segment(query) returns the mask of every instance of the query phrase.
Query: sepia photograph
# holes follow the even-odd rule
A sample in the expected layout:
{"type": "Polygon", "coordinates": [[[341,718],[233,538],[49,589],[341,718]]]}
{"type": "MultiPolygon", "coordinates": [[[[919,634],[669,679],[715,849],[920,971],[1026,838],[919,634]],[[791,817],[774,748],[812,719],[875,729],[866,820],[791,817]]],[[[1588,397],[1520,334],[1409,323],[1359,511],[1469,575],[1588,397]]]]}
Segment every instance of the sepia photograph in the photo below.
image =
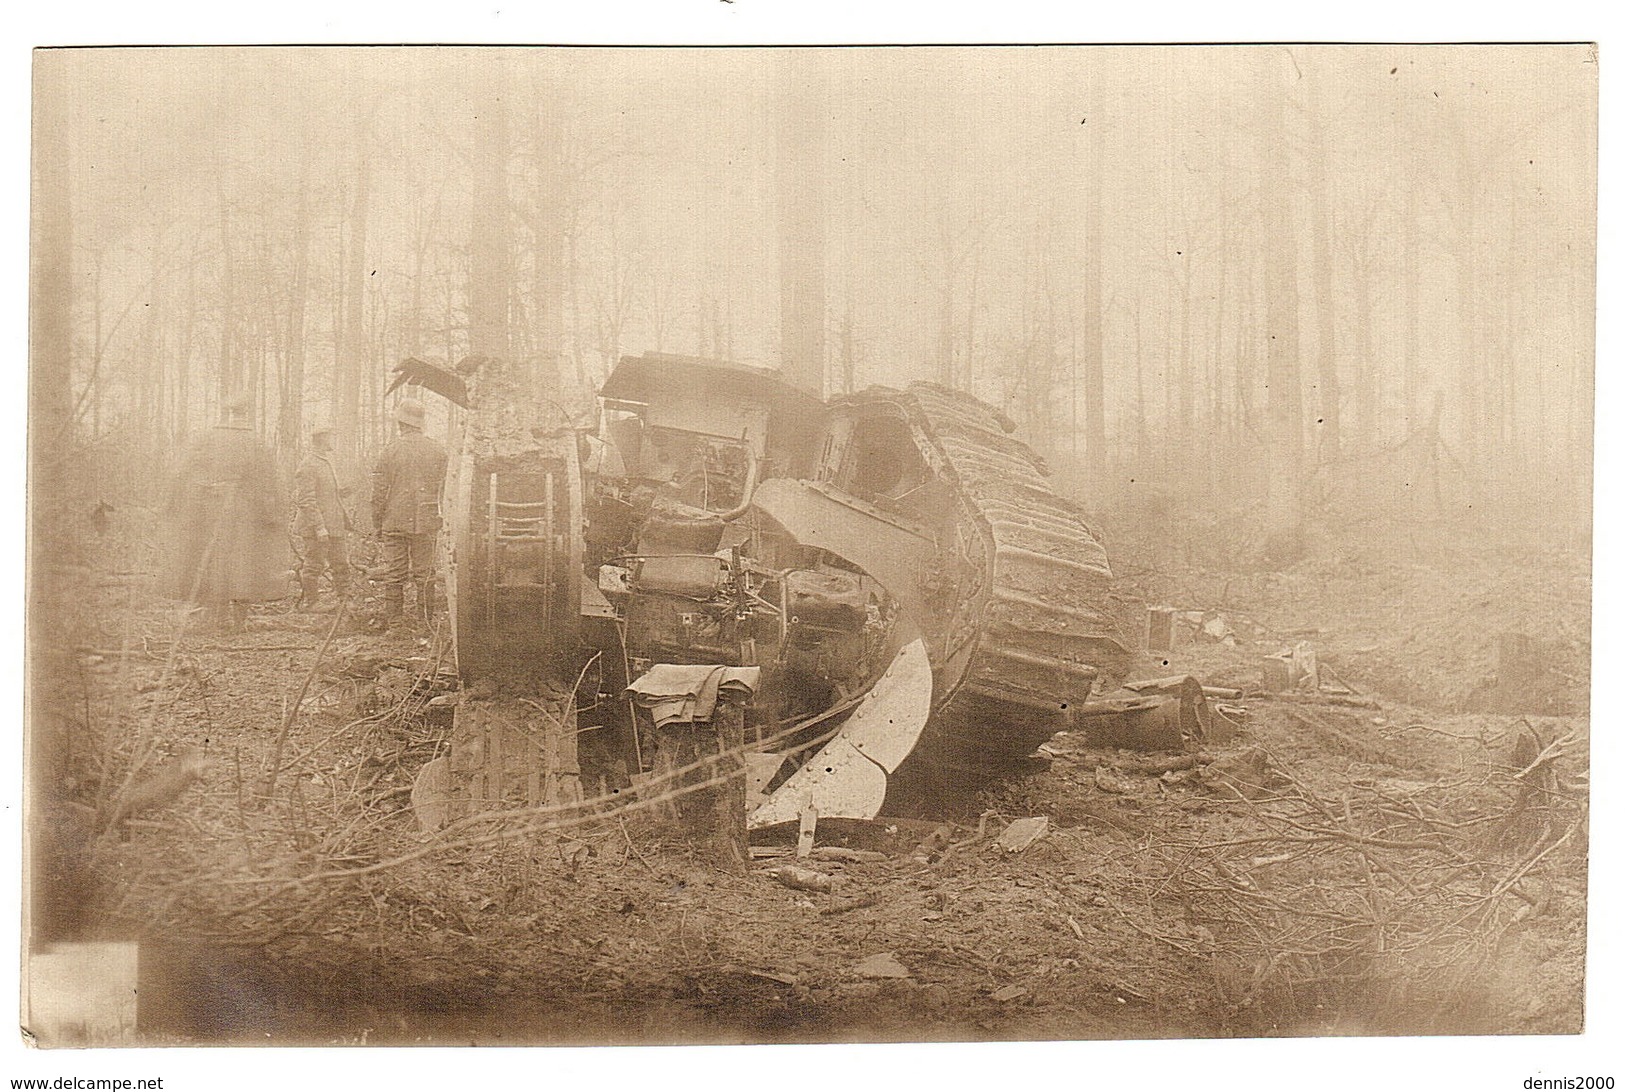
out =
{"type": "Polygon", "coordinates": [[[32,53],[21,1032],[30,1046],[612,1046],[1582,1035],[1586,1031],[1599,85],[1597,47],[1578,45],[307,46],[56,47],[32,53]]]}

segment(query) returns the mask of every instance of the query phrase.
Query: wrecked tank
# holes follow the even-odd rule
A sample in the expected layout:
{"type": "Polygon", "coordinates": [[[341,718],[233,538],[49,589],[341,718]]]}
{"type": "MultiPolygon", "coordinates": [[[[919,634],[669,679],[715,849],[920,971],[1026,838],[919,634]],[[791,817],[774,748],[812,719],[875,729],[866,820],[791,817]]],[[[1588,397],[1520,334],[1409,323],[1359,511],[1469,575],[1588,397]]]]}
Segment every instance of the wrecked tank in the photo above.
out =
{"type": "Polygon", "coordinates": [[[439,822],[495,807],[559,803],[632,790],[655,768],[647,728],[731,691],[742,696],[750,827],[792,822],[808,810],[820,817],[867,819],[945,790],[969,789],[1018,764],[1070,721],[1092,692],[1116,686],[1131,659],[1112,610],[1111,574],[1102,540],[1076,507],[1047,488],[1044,462],[1014,436],[1010,419],[974,397],[926,382],[820,401],[762,368],[655,352],[622,359],[599,392],[597,423],[573,422],[496,361],[465,362],[454,373],[409,360],[397,372],[466,406],[448,483],[448,596],[464,693],[449,754],[424,773],[439,822]]]}

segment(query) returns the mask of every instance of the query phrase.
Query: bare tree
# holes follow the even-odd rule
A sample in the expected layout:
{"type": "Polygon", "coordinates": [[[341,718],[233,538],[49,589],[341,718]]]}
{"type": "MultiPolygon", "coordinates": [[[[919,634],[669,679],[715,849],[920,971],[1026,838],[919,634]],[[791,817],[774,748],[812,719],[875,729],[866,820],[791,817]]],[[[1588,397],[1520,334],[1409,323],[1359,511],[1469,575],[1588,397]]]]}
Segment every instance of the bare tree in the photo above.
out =
{"type": "Polygon", "coordinates": [[[349,178],[351,198],[346,223],[348,229],[342,268],[343,287],[333,399],[334,438],[340,458],[353,466],[360,457],[362,371],[370,363],[364,315],[368,274],[368,232],[371,213],[372,161],[371,134],[374,112],[367,109],[354,121],[352,169],[349,178]]]}
{"type": "Polygon", "coordinates": [[[494,60],[495,77],[487,87],[476,118],[469,279],[469,350],[473,355],[509,359],[512,354],[509,309],[513,286],[508,230],[509,210],[507,175],[509,158],[508,109],[505,68],[500,57],[494,60]]]}
{"type": "Polygon", "coordinates": [[[542,363],[538,382],[550,387],[558,382],[558,363],[563,354],[566,340],[565,312],[569,241],[579,220],[580,195],[575,172],[569,166],[575,151],[570,144],[560,91],[537,71],[532,71],[530,85],[534,113],[531,128],[531,157],[532,181],[529,205],[519,206],[532,239],[531,326],[534,352],[542,363]]]}
{"type": "MultiPolygon", "coordinates": [[[[1087,136],[1087,164],[1085,188],[1085,256],[1083,318],[1083,393],[1085,413],[1084,433],[1086,462],[1091,485],[1097,488],[1105,481],[1107,466],[1105,418],[1105,377],[1104,314],[1102,304],[1104,233],[1102,218],[1102,196],[1105,184],[1105,154],[1101,128],[1098,124],[1087,136]]],[[[1092,97],[1098,97],[1102,90],[1097,86],[1091,86],[1092,97]]],[[[1088,129],[1086,117],[1082,126],[1088,129]]]]}
{"type": "Polygon", "coordinates": [[[1278,557],[1291,555],[1300,525],[1299,495],[1302,454],[1302,403],[1299,370],[1297,236],[1291,205],[1284,105],[1289,87],[1283,67],[1291,57],[1282,51],[1270,55],[1258,69],[1258,96],[1262,120],[1260,170],[1264,234],[1270,248],[1264,263],[1268,440],[1267,512],[1266,517],[1271,553],[1278,557]]]}
{"type": "Polygon", "coordinates": [[[291,260],[291,273],[285,317],[285,350],[280,393],[281,415],[279,429],[285,453],[291,456],[297,449],[303,428],[306,362],[306,306],[309,289],[310,218],[308,168],[302,164],[296,205],[291,260]]]}
{"type": "MultiPolygon", "coordinates": [[[[59,785],[68,761],[69,726],[56,705],[65,691],[69,637],[63,596],[70,590],[61,565],[63,548],[71,546],[67,509],[72,417],[72,383],[74,206],[69,134],[72,77],[63,54],[41,56],[36,62],[33,102],[32,213],[30,230],[28,495],[27,525],[29,568],[27,612],[28,800],[31,815],[37,815],[42,787],[59,785]]],[[[67,892],[57,889],[53,873],[39,864],[49,859],[52,835],[45,824],[31,821],[29,852],[24,864],[31,907],[25,918],[31,935],[24,940],[35,944],[62,936],[71,926],[71,911],[64,905],[67,892]]]]}
{"type": "Polygon", "coordinates": [[[1336,285],[1332,257],[1332,239],[1339,226],[1334,222],[1327,177],[1329,152],[1326,137],[1327,118],[1323,105],[1318,73],[1298,80],[1305,91],[1309,200],[1316,324],[1316,357],[1318,454],[1321,461],[1335,461],[1341,448],[1341,393],[1336,346],[1336,285]]]}
{"type": "Polygon", "coordinates": [[[778,203],[778,251],[782,366],[787,380],[822,397],[826,365],[825,176],[825,135],[826,89],[822,68],[813,54],[804,51],[788,51],[781,56],[776,111],[776,188],[778,203]]]}

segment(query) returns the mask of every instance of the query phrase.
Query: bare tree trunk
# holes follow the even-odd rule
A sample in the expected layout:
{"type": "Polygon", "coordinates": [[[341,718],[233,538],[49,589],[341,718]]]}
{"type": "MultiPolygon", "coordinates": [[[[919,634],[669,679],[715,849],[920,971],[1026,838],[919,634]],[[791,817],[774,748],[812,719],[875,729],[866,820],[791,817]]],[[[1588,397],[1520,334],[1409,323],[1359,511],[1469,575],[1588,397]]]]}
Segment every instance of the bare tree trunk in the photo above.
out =
{"type": "Polygon", "coordinates": [[[1182,462],[1189,463],[1189,448],[1194,432],[1192,357],[1191,333],[1192,281],[1189,254],[1180,257],[1184,263],[1179,281],[1179,324],[1178,361],[1176,369],[1177,417],[1182,462]]]}
{"type": "Polygon", "coordinates": [[[1484,430],[1484,371],[1482,359],[1481,302],[1479,298],[1477,235],[1479,214],[1477,198],[1477,172],[1474,168],[1471,148],[1458,132],[1456,152],[1457,185],[1456,204],[1456,244],[1452,249],[1456,275],[1457,313],[1461,341],[1458,350],[1457,381],[1460,421],[1461,456],[1468,466],[1477,466],[1484,430]]]}
{"type": "Polygon", "coordinates": [[[961,380],[963,390],[974,394],[976,373],[975,362],[979,276],[981,260],[979,245],[971,254],[969,277],[967,288],[965,347],[961,380]]]}
{"type": "Polygon", "coordinates": [[[612,223],[609,247],[610,257],[604,280],[597,287],[595,302],[599,353],[603,363],[603,376],[607,376],[618,362],[622,344],[622,333],[630,317],[635,294],[635,274],[641,264],[639,257],[629,251],[621,244],[618,228],[612,223]]]}
{"type": "Polygon", "coordinates": [[[1327,173],[1328,152],[1316,76],[1312,75],[1301,82],[1306,89],[1309,128],[1310,212],[1314,268],[1318,405],[1317,431],[1319,460],[1323,462],[1336,461],[1341,447],[1341,393],[1335,342],[1336,322],[1334,296],[1335,280],[1332,262],[1331,239],[1333,228],[1327,173]]]}
{"type": "Polygon", "coordinates": [[[166,369],[162,359],[160,343],[160,319],[165,315],[160,278],[165,257],[162,245],[155,245],[152,250],[151,285],[148,295],[148,305],[144,310],[142,330],[138,340],[135,381],[137,393],[135,409],[137,420],[144,423],[147,430],[141,446],[151,452],[149,444],[163,433],[164,383],[166,369]]]}
{"type": "Polygon", "coordinates": [[[1420,427],[1423,417],[1421,401],[1421,368],[1419,354],[1420,282],[1419,278],[1420,214],[1418,199],[1419,178],[1413,175],[1404,179],[1405,191],[1404,221],[1402,226],[1404,310],[1403,356],[1404,360],[1404,403],[1408,435],[1420,427]]]}
{"type": "MultiPolygon", "coordinates": [[[[1088,132],[1088,163],[1085,202],[1085,257],[1083,315],[1083,386],[1085,417],[1084,432],[1086,465],[1090,489],[1100,489],[1105,481],[1108,469],[1105,432],[1104,358],[1104,318],[1102,304],[1103,254],[1103,228],[1104,148],[1101,131],[1088,132]]],[[[1091,86],[1092,93],[1099,94],[1098,86],[1091,86]]]]}
{"type": "Polygon", "coordinates": [[[102,368],[104,345],[102,299],[103,295],[102,276],[103,255],[99,248],[92,251],[92,280],[91,367],[85,381],[86,388],[85,399],[88,403],[90,418],[88,435],[93,444],[101,435],[102,368]]]}
{"type": "Polygon", "coordinates": [[[1516,427],[1518,402],[1517,381],[1518,344],[1517,313],[1520,296],[1517,270],[1520,248],[1523,243],[1517,197],[1515,192],[1509,201],[1506,216],[1507,229],[1503,276],[1499,287],[1502,327],[1494,356],[1497,380],[1493,402],[1490,407],[1495,423],[1496,450],[1501,454],[1504,464],[1509,456],[1513,467],[1521,464],[1517,447],[1519,440],[1516,427]]]}
{"type": "Polygon", "coordinates": [[[1142,322],[1142,306],[1137,298],[1134,311],[1135,332],[1134,376],[1135,380],[1136,436],[1136,463],[1143,468],[1147,461],[1148,433],[1144,380],[1142,322]]]}
{"type": "Polygon", "coordinates": [[[1299,523],[1299,478],[1302,462],[1302,403],[1299,367],[1297,238],[1290,198],[1290,166],[1283,109],[1288,87],[1281,67],[1285,52],[1272,52],[1269,63],[1260,68],[1259,95],[1263,123],[1261,134],[1262,236],[1272,244],[1265,269],[1267,352],[1266,360],[1268,433],[1267,438],[1267,555],[1279,561],[1293,558],[1298,551],[1299,523]]]}
{"type": "Polygon", "coordinates": [[[1079,394],[1082,383],[1080,372],[1078,344],[1078,333],[1076,317],[1074,315],[1069,334],[1067,379],[1069,417],[1068,422],[1068,432],[1070,443],[1070,454],[1075,460],[1080,457],[1080,439],[1082,431],[1079,420],[1079,394]]]}
{"type": "Polygon", "coordinates": [[[576,382],[583,387],[587,386],[587,374],[583,347],[584,339],[580,293],[580,278],[579,245],[577,232],[569,232],[566,237],[567,282],[571,320],[571,342],[576,382]]]}
{"type": "Polygon", "coordinates": [[[565,339],[564,307],[566,272],[565,222],[574,215],[567,216],[564,206],[575,202],[575,194],[566,192],[563,128],[559,121],[560,104],[547,100],[547,89],[533,79],[532,87],[537,109],[537,121],[534,133],[536,173],[533,194],[535,217],[532,226],[533,245],[532,324],[540,363],[539,394],[555,388],[560,379],[559,364],[565,339]]]}
{"type": "MultiPolygon", "coordinates": [[[[363,453],[380,450],[387,441],[382,391],[385,371],[378,366],[368,366],[362,373],[361,401],[363,412],[363,453]]],[[[385,359],[385,331],[388,327],[388,304],[381,285],[374,285],[367,329],[368,359],[375,363],[385,359]]]]}
{"type": "Polygon", "coordinates": [[[671,300],[672,290],[663,273],[652,272],[649,291],[650,305],[650,320],[655,352],[666,352],[666,335],[672,307],[671,300]]]}
{"type": "Polygon", "coordinates": [[[1235,341],[1233,434],[1237,441],[1244,443],[1254,434],[1257,425],[1255,412],[1253,380],[1256,363],[1254,358],[1256,317],[1255,267],[1249,259],[1243,278],[1235,341]]]}
{"type": "Polygon", "coordinates": [[[267,353],[265,326],[262,315],[257,314],[248,328],[252,336],[250,347],[245,364],[247,372],[247,388],[254,402],[254,421],[256,432],[263,438],[267,427],[267,407],[265,376],[265,361],[267,353]]]}
{"type": "Polygon", "coordinates": [[[72,411],[72,330],[73,242],[71,177],[66,124],[68,83],[40,58],[34,101],[33,214],[31,221],[29,437],[31,475],[35,476],[34,497],[52,495],[43,487],[54,483],[64,464],[72,411]]]}
{"type": "Polygon", "coordinates": [[[297,452],[303,428],[304,389],[306,360],[305,347],[305,311],[308,288],[310,236],[308,193],[308,181],[301,173],[292,258],[292,282],[289,289],[286,330],[285,381],[282,392],[280,432],[289,453],[297,452]]]}
{"type": "Polygon", "coordinates": [[[361,453],[361,375],[369,356],[364,313],[368,278],[367,251],[370,212],[371,162],[369,143],[371,111],[357,122],[354,135],[353,199],[351,204],[348,242],[344,262],[343,320],[340,357],[337,363],[335,382],[336,403],[333,424],[336,448],[341,460],[348,466],[357,466],[361,453]]]}
{"type": "Polygon", "coordinates": [[[470,353],[507,360],[511,355],[511,333],[508,320],[512,281],[508,240],[508,201],[506,175],[509,155],[508,116],[504,67],[499,63],[491,77],[493,89],[485,96],[479,111],[475,148],[469,284],[470,353]]]}
{"type": "MultiPolygon", "coordinates": [[[[235,265],[232,252],[229,206],[223,177],[217,172],[218,225],[221,249],[221,297],[217,388],[218,400],[222,405],[242,391],[243,387],[239,361],[234,351],[236,336],[235,265]]],[[[220,165],[218,169],[223,172],[224,166],[220,165]]]]}
{"type": "Polygon", "coordinates": [[[956,370],[954,366],[956,299],[955,292],[958,273],[958,260],[954,245],[954,235],[947,203],[948,199],[944,193],[943,205],[938,211],[937,233],[938,237],[939,285],[939,303],[936,352],[937,382],[949,387],[956,386],[956,370]]]}
{"type": "Polygon", "coordinates": [[[1173,473],[1175,457],[1174,440],[1176,415],[1175,398],[1177,384],[1172,373],[1175,360],[1174,327],[1174,310],[1165,296],[1162,302],[1163,328],[1161,368],[1162,408],[1158,471],[1158,477],[1165,480],[1173,473]]]}
{"type": "Polygon", "coordinates": [[[176,376],[174,386],[174,410],[171,420],[171,442],[178,445],[189,433],[191,422],[191,364],[196,338],[198,302],[197,270],[202,261],[202,231],[193,242],[192,252],[186,264],[186,298],[180,339],[176,353],[176,376]]]}
{"type": "Polygon", "coordinates": [[[1460,342],[1457,368],[1461,453],[1469,467],[1477,463],[1483,426],[1481,347],[1479,323],[1477,260],[1473,243],[1476,231],[1476,215],[1469,198],[1460,208],[1463,226],[1453,254],[1456,275],[1457,313],[1460,342]]]}
{"type": "MultiPolygon", "coordinates": [[[[1574,492],[1583,499],[1592,497],[1595,409],[1597,237],[1595,231],[1578,232],[1578,254],[1571,267],[1568,296],[1573,348],[1567,366],[1572,380],[1571,400],[1565,414],[1567,421],[1565,453],[1570,461],[1567,479],[1574,483],[1574,492]]],[[[1597,194],[1597,158],[1598,137],[1595,112],[1572,111],[1571,118],[1576,130],[1577,145],[1585,150],[1578,199],[1595,209],[1597,194]]]]}
{"type": "Polygon", "coordinates": [[[1055,284],[1047,253],[1040,251],[1038,256],[1043,265],[1043,284],[1045,296],[1045,317],[1042,327],[1044,334],[1042,344],[1042,386],[1039,391],[1039,412],[1044,424],[1043,443],[1046,451],[1054,451],[1056,447],[1055,433],[1057,424],[1056,389],[1060,368],[1060,359],[1055,284]]]}
{"type": "MultiPolygon", "coordinates": [[[[1225,260],[1218,264],[1218,281],[1214,295],[1214,316],[1211,340],[1211,361],[1207,388],[1208,416],[1204,431],[1209,466],[1214,465],[1217,449],[1217,442],[1225,431],[1225,420],[1222,378],[1223,332],[1228,299],[1230,262],[1225,260]]],[[[1228,212],[1221,217],[1220,239],[1230,238],[1228,212]]]]}
{"type": "Polygon", "coordinates": [[[72,933],[76,917],[72,887],[52,860],[52,832],[38,819],[41,789],[61,790],[67,766],[69,721],[54,705],[67,693],[69,636],[62,607],[69,589],[60,564],[72,541],[66,536],[67,462],[71,447],[72,397],[73,200],[69,142],[71,82],[64,53],[49,51],[36,55],[33,102],[32,215],[30,229],[27,529],[28,533],[26,737],[28,763],[24,889],[29,895],[24,910],[25,943],[33,947],[72,933]]]}
{"type": "Polygon", "coordinates": [[[703,358],[715,359],[717,355],[713,347],[710,328],[707,318],[712,299],[702,290],[696,289],[694,297],[692,313],[695,354],[703,358]]]}
{"type": "MultiPolygon", "coordinates": [[[[1560,408],[1567,425],[1561,431],[1564,476],[1585,511],[1593,492],[1595,408],[1596,336],[1596,233],[1584,230],[1578,233],[1577,251],[1567,282],[1570,351],[1565,355],[1564,368],[1568,378],[1567,390],[1553,391],[1553,400],[1560,408]]],[[[1576,111],[1576,126],[1584,125],[1579,146],[1587,149],[1584,181],[1579,196],[1595,207],[1597,162],[1593,155],[1597,146],[1597,131],[1592,123],[1580,120],[1576,111]]]]}
{"type": "Polygon", "coordinates": [[[443,185],[436,192],[426,218],[420,204],[414,206],[411,285],[408,303],[408,310],[404,326],[403,346],[407,355],[416,357],[424,351],[424,287],[428,272],[428,254],[433,244],[440,219],[443,205],[443,185]]]}
{"type": "Polygon", "coordinates": [[[732,301],[731,296],[721,308],[716,300],[712,300],[712,315],[713,337],[722,358],[726,360],[733,360],[732,317],[732,301]]]}
{"type": "Polygon", "coordinates": [[[1359,444],[1367,449],[1379,446],[1381,438],[1380,400],[1378,372],[1375,364],[1372,331],[1372,278],[1370,270],[1369,242],[1362,241],[1361,246],[1367,248],[1356,256],[1354,267],[1355,279],[1354,289],[1356,349],[1355,376],[1355,409],[1358,425],[1359,444]]]}
{"type": "Polygon", "coordinates": [[[854,393],[856,385],[856,356],[854,338],[854,322],[852,297],[849,280],[841,319],[838,324],[841,377],[841,392],[845,394],[854,393]]]}
{"type": "Polygon", "coordinates": [[[822,398],[825,374],[825,194],[823,96],[822,58],[810,51],[789,51],[781,61],[777,102],[776,180],[778,204],[778,255],[780,286],[781,360],[786,380],[822,398]]]}

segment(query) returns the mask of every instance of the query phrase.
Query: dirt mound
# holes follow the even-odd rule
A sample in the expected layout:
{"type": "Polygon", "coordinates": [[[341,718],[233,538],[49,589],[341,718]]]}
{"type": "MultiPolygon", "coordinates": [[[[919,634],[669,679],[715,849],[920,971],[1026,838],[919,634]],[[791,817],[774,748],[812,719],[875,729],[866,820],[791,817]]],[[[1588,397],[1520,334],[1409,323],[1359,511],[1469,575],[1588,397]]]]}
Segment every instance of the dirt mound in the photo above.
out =
{"type": "Polygon", "coordinates": [[[1256,658],[1306,640],[1337,674],[1360,689],[1430,709],[1549,715],[1584,712],[1590,707],[1590,558],[1570,553],[1473,552],[1444,546],[1422,552],[1406,544],[1324,549],[1322,555],[1280,572],[1227,572],[1182,567],[1160,572],[1119,565],[1123,585],[1153,604],[1161,603],[1222,620],[1235,629],[1245,650],[1256,658]]]}

